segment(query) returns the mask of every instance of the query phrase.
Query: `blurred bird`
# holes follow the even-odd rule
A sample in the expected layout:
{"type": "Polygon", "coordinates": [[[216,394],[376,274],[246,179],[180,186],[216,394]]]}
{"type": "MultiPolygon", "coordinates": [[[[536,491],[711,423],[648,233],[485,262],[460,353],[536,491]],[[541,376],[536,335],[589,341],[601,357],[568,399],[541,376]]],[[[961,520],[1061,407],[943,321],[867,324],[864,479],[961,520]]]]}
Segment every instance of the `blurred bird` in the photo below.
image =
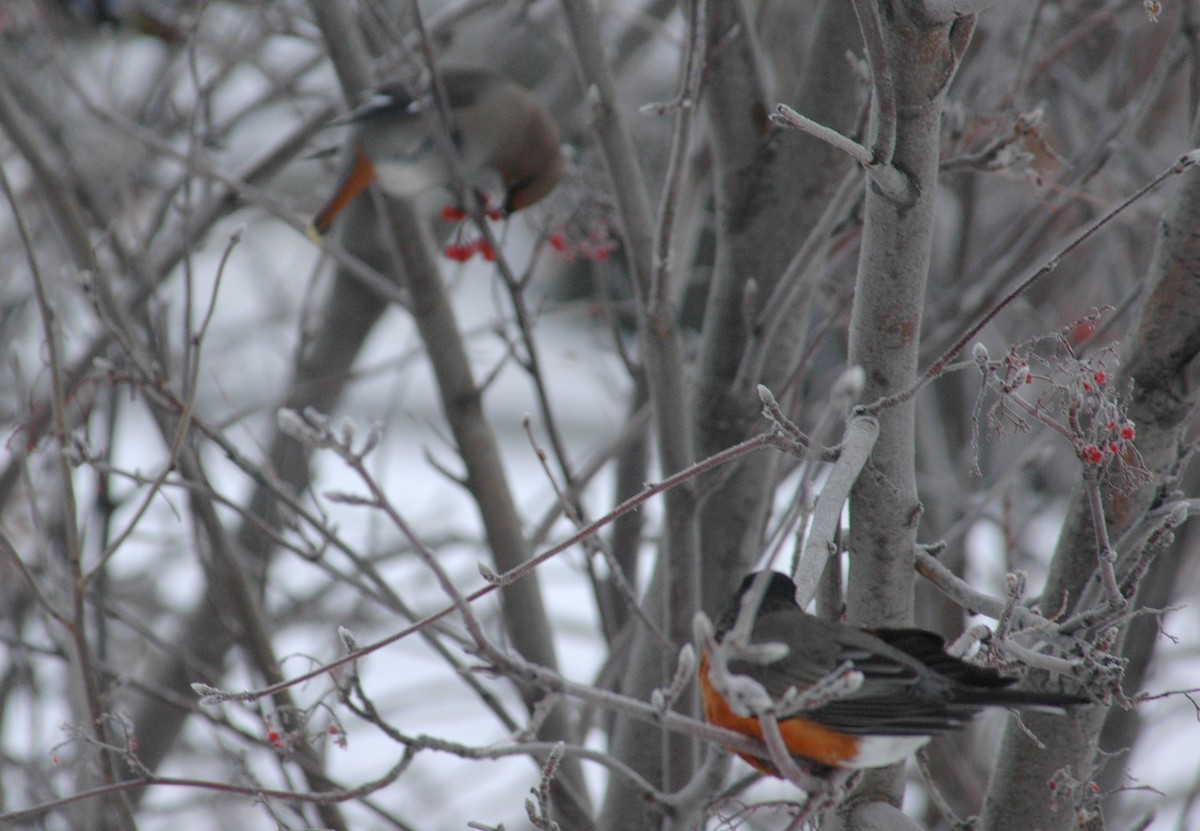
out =
{"type": "MultiPolygon", "coordinates": [[[[488,69],[446,66],[440,73],[446,95],[451,139],[469,183],[489,169],[499,175],[504,191],[502,210],[505,214],[525,208],[549,194],[562,176],[563,164],[557,127],[546,108],[523,87],[488,69]]],[[[441,128],[432,91],[416,99],[398,86],[388,86],[375,91],[367,102],[340,122],[355,126],[353,157],[334,194],[314,218],[309,234],[325,234],[341,211],[375,181],[387,194],[409,198],[453,181],[433,132],[441,128]]]]}

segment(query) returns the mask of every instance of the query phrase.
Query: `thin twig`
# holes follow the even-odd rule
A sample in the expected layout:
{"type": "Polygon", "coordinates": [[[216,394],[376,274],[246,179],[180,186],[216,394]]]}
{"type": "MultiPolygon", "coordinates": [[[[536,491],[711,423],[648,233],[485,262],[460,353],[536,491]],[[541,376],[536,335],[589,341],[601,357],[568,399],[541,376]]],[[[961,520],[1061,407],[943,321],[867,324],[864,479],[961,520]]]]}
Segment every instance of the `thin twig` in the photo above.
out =
{"type": "Polygon", "coordinates": [[[801,114],[789,106],[781,103],[776,106],[776,114],[772,114],[772,120],[781,125],[795,128],[828,144],[853,158],[866,168],[876,163],[870,150],[852,139],[801,114]]]}
{"type": "Polygon", "coordinates": [[[701,81],[707,61],[706,42],[708,0],[693,0],[691,9],[688,15],[689,41],[683,55],[683,63],[668,155],[666,174],[658,215],[658,222],[652,271],[648,297],[650,304],[667,302],[673,269],[672,246],[676,212],[683,177],[687,168],[686,159],[691,137],[692,125],[699,101],[701,81]]]}
{"type": "Polygon", "coordinates": [[[749,336],[732,385],[733,390],[739,390],[753,379],[758,379],[769,348],[773,345],[783,322],[793,318],[797,309],[806,307],[805,293],[811,294],[818,268],[824,259],[824,248],[828,245],[837,222],[846,214],[852,201],[862,190],[862,173],[855,168],[846,173],[834,194],[824,208],[821,216],[791,260],[766,301],[748,329],[749,336]]]}
{"type": "Polygon", "coordinates": [[[859,162],[871,179],[890,200],[897,202],[909,201],[912,194],[912,189],[907,177],[891,164],[881,162],[873,156],[873,152],[862,145],[836,131],[806,117],[785,104],[778,104],[770,119],[778,124],[795,128],[829,144],[859,162]]]}
{"type": "Polygon", "coordinates": [[[320,792],[287,790],[264,788],[259,785],[242,786],[233,784],[182,777],[150,776],[126,780],[82,791],[28,808],[0,815],[0,821],[6,824],[34,820],[53,810],[72,804],[97,798],[134,792],[152,786],[171,786],[242,795],[257,799],[267,798],[313,805],[324,805],[358,800],[394,782],[398,766],[377,779],[353,789],[343,789],[320,792]]]}
{"type": "Polygon", "coordinates": [[[875,135],[871,150],[872,163],[890,166],[896,146],[897,116],[895,90],[891,63],[885,41],[877,3],[873,0],[851,0],[864,40],[864,44],[871,73],[874,97],[873,108],[875,135]]]}
{"type": "Polygon", "coordinates": [[[1125,609],[1129,604],[1129,600],[1122,595],[1116,580],[1114,565],[1118,556],[1110,543],[1102,496],[1100,492],[1098,471],[1094,467],[1085,468],[1084,485],[1097,546],[1097,564],[1105,591],[1108,603],[1113,609],[1120,610],[1125,609]]]}

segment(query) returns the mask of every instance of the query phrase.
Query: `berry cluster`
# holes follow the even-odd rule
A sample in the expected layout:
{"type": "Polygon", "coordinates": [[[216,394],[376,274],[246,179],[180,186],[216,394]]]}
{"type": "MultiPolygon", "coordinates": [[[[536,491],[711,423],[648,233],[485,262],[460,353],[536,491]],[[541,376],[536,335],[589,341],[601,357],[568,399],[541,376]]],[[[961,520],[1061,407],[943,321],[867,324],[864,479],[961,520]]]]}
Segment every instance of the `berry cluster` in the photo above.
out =
{"type": "MultiPolygon", "coordinates": [[[[999,396],[986,411],[990,425],[999,434],[1010,428],[1022,433],[1031,429],[1031,422],[1039,422],[1055,431],[1070,443],[1077,457],[1091,474],[1106,477],[1119,487],[1128,488],[1145,475],[1144,465],[1135,445],[1136,427],[1126,413],[1120,389],[1115,391],[1105,361],[1116,360],[1108,348],[1086,357],[1079,357],[1072,344],[1073,336],[1081,326],[1077,324],[1040,341],[1052,341],[1050,350],[1035,349],[1036,341],[1011,347],[1002,359],[992,361],[981,344],[975,348],[975,359],[989,385],[999,396]]],[[[978,441],[978,419],[973,424],[973,440],[978,441]]]]}
{"type": "MultiPolygon", "coordinates": [[[[494,247],[484,238],[464,239],[464,226],[469,215],[465,209],[456,205],[446,205],[441,211],[441,218],[446,221],[459,223],[455,231],[454,239],[444,247],[443,252],[446,257],[457,262],[466,262],[478,253],[487,262],[495,261],[497,253],[494,247]]],[[[482,199],[485,218],[497,222],[505,217],[501,209],[491,206],[485,194],[482,199]]]]}
{"type": "Polygon", "coordinates": [[[465,262],[478,253],[486,261],[490,262],[495,260],[497,255],[495,250],[487,240],[481,237],[468,241],[458,241],[447,244],[443,250],[444,255],[448,258],[457,262],[465,262]]]}
{"type": "Polygon", "coordinates": [[[1131,443],[1136,436],[1135,426],[1131,420],[1124,417],[1118,406],[1104,397],[1102,392],[1108,383],[1107,373],[1100,368],[1080,380],[1080,388],[1084,398],[1093,397],[1098,400],[1089,403],[1092,415],[1088,438],[1092,440],[1076,448],[1081,460],[1092,465],[1099,466],[1113,459],[1119,458],[1132,448],[1131,443]]]}
{"type": "Polygon", "coordinates": [[[568,261],[572,261],[577,258],[597,262],[603,262],[609,259],[612,253],[617,247],[617,241],[611,237],[607,228],[603,226],[594,226],[585,235],[581,235],[577,229],[563,227],[551,233],[547,239],[548,244],[559,256],[568,261]]]}

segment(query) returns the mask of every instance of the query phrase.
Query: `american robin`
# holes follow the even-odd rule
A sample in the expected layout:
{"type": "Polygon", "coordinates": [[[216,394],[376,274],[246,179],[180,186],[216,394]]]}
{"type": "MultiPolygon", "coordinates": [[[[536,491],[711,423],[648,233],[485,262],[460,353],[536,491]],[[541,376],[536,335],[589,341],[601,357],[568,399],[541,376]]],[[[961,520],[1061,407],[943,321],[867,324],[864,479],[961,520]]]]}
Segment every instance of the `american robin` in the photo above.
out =
{"type": "MultiPolygon", "coordinates": [[[[754,644],[778,643],[786,646],[786,654],[770,664],[735,659],[728,662],[729,672],[754,679],[776,702],[791,687],[802,693],[846,663],[862,674],[861,687],[801,713],[781,716],[778,724],[784,744],[796,760],[811,765],[849,769],[881,767],[900,762],[936,734],[960,728],[987,706],[1064,708],[1090,700],[1076,695],[1006,689],[1017,680],[990,669],[966,663],[946,653],[944,640],[936,634],[913,628],[868,630],[822,620],[805,613],[795,601],[796,586],[787,576],[771,573],[749,639],[754,644]]],[[[756,717],[738,715],[714,687],[710,675],[710,654],[704,651],[698,672],[705,719],[710,723],[763,741],[763,729],[756,717]]],[[[734,626],[743,597],[750,588],[756,574],[748,575],[717,623],[716,639],[719,643],[734,626]]],[[[746,761],[766,774],[779,775],[768,760],[739,752],[746,761]]]]}
{"type": "MultiPolygon", "coordinates": [[[[468,180],[489,169],[498,174],[504,188],[503,210],[507,213],[527,207],[551,192],[564,172],[557,128],[547,109],[525,89],[491,70],[467,67],[445,67],[440,74],[446,94],[451,137],[468,180]]],[[[398,85],[377,90],[369,100],[340,122],[355,125],[353,158],[336,191],[312,221],[312,230],[324,235],[338,214],[376,180],[387,194],[409,198],[452,181],[433,132],[440,127],[432,93],[415,98],[398,85]]]]}

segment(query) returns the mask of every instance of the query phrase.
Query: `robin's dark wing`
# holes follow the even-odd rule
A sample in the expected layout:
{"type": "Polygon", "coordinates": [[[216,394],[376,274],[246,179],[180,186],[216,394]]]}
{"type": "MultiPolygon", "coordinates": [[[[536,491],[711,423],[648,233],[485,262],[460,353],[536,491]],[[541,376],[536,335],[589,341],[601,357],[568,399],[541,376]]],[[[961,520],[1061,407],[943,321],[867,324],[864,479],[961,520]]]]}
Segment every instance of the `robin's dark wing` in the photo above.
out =
{"type": "Polygon", "coordinates": [[[912,628],[893,629],[870,629],[864,631],[914,658],[922,664],[957,683],[970,687],[989,688],[1004,688],[1014,683],[1016,679],[1002,675],[993,669],[968,663],[946,653],[946,642],[941,636],[925,630],[912,628]]]}
{"type": "Polygon", "coordinates": [[[780,696],[790,687],[804,690],[847,661],[865,677],[860,689],[824,706],[803,712],[804,718],[849,734],[922,735],[952,729],[970,720],[985,705],[974,696],[963,699],[959,694],[963,682],[976,681],[998,688],[1012,682],[991,671],[959,662],[936,647],[942,639],[920,630],[890,630],[894,643],[862,630],[822,621],[793,608],[761,614],[754,628],[753,641],[789,643],[790,653],[775,663],[761,666],[731,662],[731,670],[755,677],[774,698],[780,696]]]}

